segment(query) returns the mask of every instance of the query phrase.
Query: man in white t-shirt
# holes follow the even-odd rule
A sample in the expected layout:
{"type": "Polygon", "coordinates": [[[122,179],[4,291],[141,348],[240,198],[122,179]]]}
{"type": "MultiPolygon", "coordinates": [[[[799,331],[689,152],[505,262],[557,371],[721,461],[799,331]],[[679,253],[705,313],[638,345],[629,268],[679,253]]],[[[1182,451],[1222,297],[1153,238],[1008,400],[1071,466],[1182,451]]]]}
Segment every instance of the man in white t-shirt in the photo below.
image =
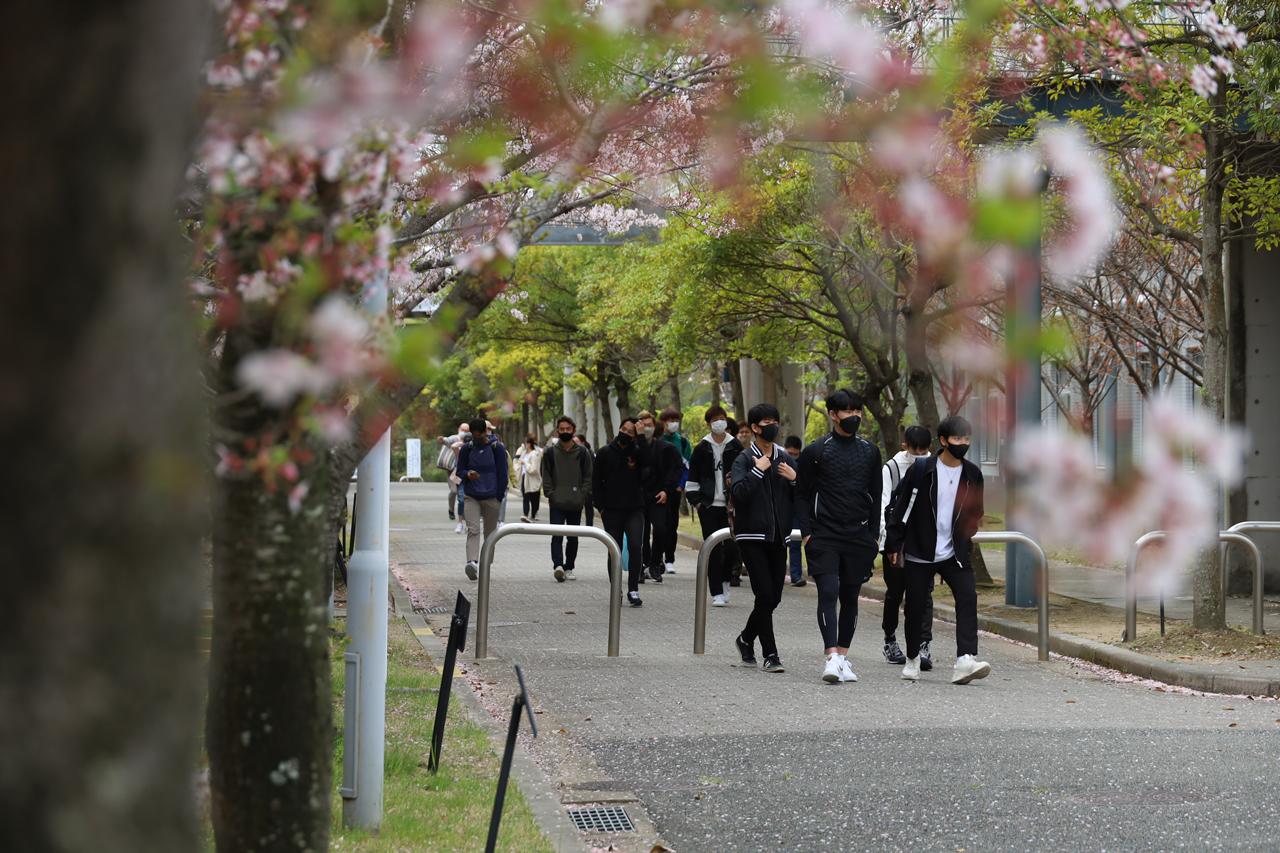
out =
{"type": "Polygon", "coordinates": [[[971,563],[972,537],[979,527],[983,516],[983,479],[979,467],[963,458],[969,449],[972,429],[968,421],[959,416],[949,416],[939,425],[938,434],[942,449],[939,455],[914,466],[906,473],[890,513],[884,548],[887,560],[906,569],[906,599],[903,625],[907,646],[902,678],[913,681],[921,678],[920,653],[925,602],[936,574],[953,590],[956,614],[957,660],[951,682],[963,685],[990,674],[990,664],[976,659],[978,647],[976,587],[971,563]]]}

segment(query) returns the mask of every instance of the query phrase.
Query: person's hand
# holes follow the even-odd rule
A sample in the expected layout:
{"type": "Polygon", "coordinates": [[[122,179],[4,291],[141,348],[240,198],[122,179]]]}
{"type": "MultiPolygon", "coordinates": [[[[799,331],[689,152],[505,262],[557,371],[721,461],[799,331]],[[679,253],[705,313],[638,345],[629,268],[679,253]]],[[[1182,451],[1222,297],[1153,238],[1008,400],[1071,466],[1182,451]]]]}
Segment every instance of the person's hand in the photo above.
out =
{"type": "Polygon", "coordinates": [[[475,480],[479,479],[479,474],[473,470],[468,472],[468,480],[475,480]]]}
{"type": "Polygon", "coordinates": [[[802,537],[802,547],[806,547],[808,542],[812,535],[807,535],[802,537]]]}
{"type": "Polygon", "coordinates": [[[789,482],[795,481],[796,477],[796,472],[791,466],[785,463],[779,463],[778,468],[779,475],[789,482]]]}
{"type": "Polygon", "coordinates": [[[442,444],[446,442],[446,438],[442,436],[438,436],[436,440],[437,440],[438,443],[442,443],[442,444]]]}
{"type": "Polygon", "coordinates": [[[655,503],[660,504],[665,504],[667,499],[667,493],[664,491],[658,493],[655,499],[655,503]]]}
{"type": "Polygon", "coordinates": [[[901,558],[901,553],[893,553],[891,554],[887,554],[888,559],[891,566],[898,566],[901,558]]]}
{"type": "Polygon", "coordinates": [[[756,457],[754,464],[756,468],[761,471],[767,471],[771,466],[771,460],[763,456],[756,457]]]}
{"type": "Polygon", "coordinates": [[[677,487],[676,491],[677,493],[681,493],[684,491],[683,487],[677,487]]]}

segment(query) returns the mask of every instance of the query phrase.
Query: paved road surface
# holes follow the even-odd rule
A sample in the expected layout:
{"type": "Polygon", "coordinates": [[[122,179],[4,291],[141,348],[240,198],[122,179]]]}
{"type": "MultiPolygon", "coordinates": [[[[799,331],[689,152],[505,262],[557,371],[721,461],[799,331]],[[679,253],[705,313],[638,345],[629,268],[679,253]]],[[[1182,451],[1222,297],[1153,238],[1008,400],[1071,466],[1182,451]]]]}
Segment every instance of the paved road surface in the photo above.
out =
{"type": "MultiPolygon", "coordinates": [[[[955,639],[948,625],[935,625],[935,656],[941,665],[918,684],[905,683],[880,657],[879,609],[868,602],[851,654],[860,682],[827,686],[820,679],[822,655],[815,622],[815,589],[787,589],[776,619],[785,675],[741,666],[731,644],[750,610],[749,587],[734,590],[730,607],[709,611],[706,656],[691,655],[694,552],[681,550],[674,578],[641,587],[645,605],[622,613],[621,658],[606,658],[607,582],[601,545],[583,542],[576,583],[554,583],[545,538],[511,537],[499,544],[492,589],[490,660],[474,665],[495,708],[509,703],[509,662],[521,662],[545,732],[534,750],[555,782],[625,790],[639,799],[665,843],[679,851],[1061,851],[1280,850],[1280,702],[1190,695],[1122,682],[1061,660],[1039,664],[1032,649],[983,636],[980,656],[993,664],[992,677],[965,687],[948,684],[955,639]]],[[[392,487],[392,554],[428,607],[451,605],[455,589],[474,590],[463,574],[463,540],[445,516],[443,486],[407,484],[392,487]]]]}

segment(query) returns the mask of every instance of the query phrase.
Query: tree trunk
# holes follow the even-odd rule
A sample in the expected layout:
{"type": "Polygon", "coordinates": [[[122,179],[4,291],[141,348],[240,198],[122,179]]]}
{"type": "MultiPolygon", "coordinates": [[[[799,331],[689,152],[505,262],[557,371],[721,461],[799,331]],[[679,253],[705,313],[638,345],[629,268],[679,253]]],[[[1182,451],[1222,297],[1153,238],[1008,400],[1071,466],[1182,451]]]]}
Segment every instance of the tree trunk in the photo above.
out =
{"type": "Polygon", "coordinates": [[[107,4],[0,4],[0,76],[6,95],[5,121],[0,124],[0,314],[6,326],[0,345],[0,430],[6,449],[4,490],[0,490],[0,540],[4,541],[6,617],[0,624],[0,845],[6,851],[196,851],[191,768],[199,713],[200,534],[206,530],[202,412],[192,320],[173,213],[192,136],[199,126],[193,113],[208,7],[191,0],[125,0],[107,4]]]}
{"type": "Polygon", "coordinates": [[[614,388],[617,399],[618,409],[621,417],[625,418],[631,415],[630,389],[631,385],[629,381],[624,378],[619,367],[614,374],[614,388]]]}
{"type": "Polygon", "coordinates": [[[678,410],[682,410],[682,404],[680,386],[680,375],[672,375],[669,380],[672,391],[672,406],[678,410]]]}
{"type": "Polygon", "coordinates": [[[982,553],[980,545],[975,543],[972,547],[971,560],[977,586],[981,586],[991,587],[996,585],[985,563],[985,559],[982,553]]]}
{"type": "MultiPolygon", "coordinates": [[[[289,505],[287,482],[271,488],[260,475],[219,478],[214,498],[214,624],[206,730],[213,795],[213,818],[218,852],[327,850],[331,800],[332,730],[326,587],[336,541],[331,500],[294,512],[289,505]]],[[[288,441],[286,416],[249,398],[216,410],[215,419],[224,441],[275,436],[288,441]]],[[[330,459],[318,439],[293,438],[291,455],[300,470],[300,478],[318,495],[330,495],[330,459]]],[[[242,353],[261,349],[262,341],[253,337],[270,331],[270,324],[247,321],[228,334],[217,383],[222,392],[235,388],[235,371],[242,353]]]]}
{"type": "Polygon", "coordinates": [[[735,419],[740,423],[745,422],[747,414],[746,410],[740,360],[732,358],[728,363],[730,374],[731,389],[735,419]]]}
{"type": "Polygon", "coordinates": [[[712,370],[713,374],[710,388],[711,394],[711,405],[721,405],[721,392],[720,381],[722,376],[718,362],[712,361],[712,370]]]}
{"type": "Polygon", "coordinates": [[[612,440],[615,434],[609,400],[608,379],[603,367],[597,370],[597,378],[594,383],[594,387],[601,419],[604,425],[604,435],[599,438],[598,445],[602,446],[612,440]]]}
{"type": "MultiPolygon", "coordinates": [[[[1206,174],[1203,204],[1203,244],[1201,261],[1200,294],[1204,316],[1202,397],[1204,407],[1220,421],[1224,419],[1227,358],[1227,324],[1224,279],[1223,203],[1226,181],[1226,89],[1222,86],[1213,99],[1215,117],[1204,129],[1206,174]]],[[[1221,597],[1219,560],[1217,542],[1198,555],[1193,572],[1193,626],[1204,631],[1225,628],[1225,604],[1221,597]]]]}
{"type": "Polygon", "coordinates": [[[924,320],[925,305],[921,304],[918,309],[914,306],[904,314],[904,349],[907,367],[907,385],[916,407],[916,419],[918,423],[928,429],[934,440],[935,449],[941,449],[936,439],[940,419],[936,397],[936,391],[933,374],[928,364],[926,330],[924,320]]]}

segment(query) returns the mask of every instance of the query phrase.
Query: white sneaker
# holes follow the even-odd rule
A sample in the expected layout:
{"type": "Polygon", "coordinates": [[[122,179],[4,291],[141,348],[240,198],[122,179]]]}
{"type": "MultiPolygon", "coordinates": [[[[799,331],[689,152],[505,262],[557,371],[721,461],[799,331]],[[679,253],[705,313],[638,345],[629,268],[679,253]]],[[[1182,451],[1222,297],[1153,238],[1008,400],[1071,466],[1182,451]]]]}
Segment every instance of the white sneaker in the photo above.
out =
{"type": "Polygon", "coordinates": [[[841,682],[857,682],[858,679],[846,657],[840,656],[840,678],[841,682]]]}
{"type": "Polygon", "coordinates": [[[520,520],[524,523],[531,523],[535,520],[527,516],[522,515],[520,520]]]}
{"type": "Polygon", "coordinates": [[[571,581],[576,580],[576,577],[572,569],[565,569],[564,572],[565,579],[571,581]]]}
{"type": "Polygon", "coordinates": [[[675,574],[675,566],[673,562],[665,562],[665,574],[675,574]]]}
{"type": "Polygon", "coordinates": [[[730,582],[726,581],[722,585],[722,594],[726,596],[726,600],[730,594],[731,586],[730,582]]]}
{"type": "Polygon", "coordinates": [[[918,681],[920,677],[920,659],[918,656],[914,658],[908,658],[902,670],[902,680],[918,681]]]}
{"type": "Polygon", "coordinates": [[[500,528],[504,526],[505,522],[501,521],[499,521],[495,527],[500,528]]]}
{"type": "Polygon", "coordinates": [[[966,684],[974,680],[984,678],[990,673],[991,668],[988,662],[976,660],[974,656],[969,653],[958,658],[953,671],[952,684],[966,684]]]}
{"type": "Polygon", "coordinates": [[[840,656],[834,652],[827,656],[822,678],[824,682],[831,684],[837,683],[842,681],[840,656]]]}
{"type": "Polygon", "coordinates": [[[472,561],[466,562],[465,569],[464,569],[467,576],[470,580],[474,581],[478,579],[478,563],[472,561]]]}
{"type": "Polygon", "coordinates": [[[460,534],[464,532],[465,527],[464,522],[459,521],[455,529],[455,534],[460,534]]]}
{"type": "Polygon", "coordinates": [[[553,572],[554,579],[558,582],[562,582],[566,580],[566,571],[560,566],[555,566],[553,572]]]}
{"type": "Polygon", "coordinates": [[[727,602],[726,598],[722,595],[716,595],[712,597],[711,605],[717,607],[722,607],[727,606],[727,602]]]}

